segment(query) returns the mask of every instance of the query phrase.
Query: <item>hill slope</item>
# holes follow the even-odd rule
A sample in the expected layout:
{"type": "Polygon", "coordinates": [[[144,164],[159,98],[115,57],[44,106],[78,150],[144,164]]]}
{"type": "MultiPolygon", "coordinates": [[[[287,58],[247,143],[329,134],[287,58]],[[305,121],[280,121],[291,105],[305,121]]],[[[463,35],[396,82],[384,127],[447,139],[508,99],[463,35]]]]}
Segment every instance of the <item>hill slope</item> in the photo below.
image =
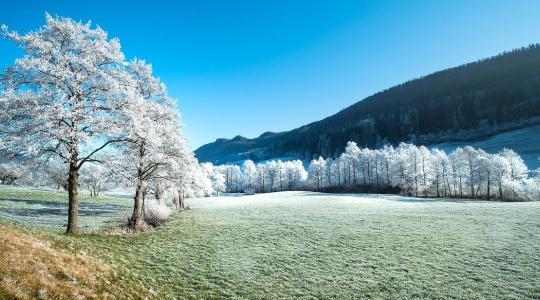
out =
{"type": "Polygon", "coordinates": [[[219,139],[194,151],[201,162],[210,161],[216,163],[232,162],[245,159],[261,160],[277,157],[295,157],[306,160],[319,156],[333,157],[342,152],[347,141],[352,140],[365,147],[379,147],[387,143],[396,144],[402,141],[428,145],[464,141],[479,141],[503,132],[529,127],[540,124],[540,45],[533,45],[487,59],[434,73],[430,75],[404,83],[373,95],[327,118],[290,131],[278,133],[267,132],[256,138],[250,139],[239,136],[232,139],[219,139]]]}

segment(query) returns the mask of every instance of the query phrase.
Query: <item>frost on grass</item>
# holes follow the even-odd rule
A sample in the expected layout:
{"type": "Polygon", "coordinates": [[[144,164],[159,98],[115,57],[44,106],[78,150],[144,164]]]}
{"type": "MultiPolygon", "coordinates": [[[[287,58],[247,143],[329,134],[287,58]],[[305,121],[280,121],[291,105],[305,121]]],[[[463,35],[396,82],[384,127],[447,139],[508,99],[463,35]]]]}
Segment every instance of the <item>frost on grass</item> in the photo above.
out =
{"type": "Polygon", "coordinates": [[[109,236],[81,237],[83,248],[140,280],[163,298],[398,298],[404,299],[417,298],[497,298],[534,299],[540,297],[540,284],[537,279],[540,272],[540,202],[510,203],[412,198],[382,195],[334,195],[306,192],[285,192],[241,197],[218,197],[187,200],[192,209],[174,217],[164,229],[147,234],[132,235],[122,239],[109,236]]]}

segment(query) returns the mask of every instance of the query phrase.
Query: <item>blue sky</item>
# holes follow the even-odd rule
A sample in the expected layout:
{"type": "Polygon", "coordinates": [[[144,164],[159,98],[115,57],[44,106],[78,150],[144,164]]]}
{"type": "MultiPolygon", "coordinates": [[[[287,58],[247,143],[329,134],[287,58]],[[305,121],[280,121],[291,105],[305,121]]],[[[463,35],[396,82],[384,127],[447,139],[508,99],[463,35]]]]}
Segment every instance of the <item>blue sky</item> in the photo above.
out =
{"type": "MultiPolygon", "coordinates": [[[[238,134],[248,137],[255,137],[266,131],[284,131],[326,117],[378,91],[410,79],[540,41],[540,1],[411,1],[185,1],[17,1],[1,2],[0,22],[22,33],[44,24],[44,12],[84,21],[91,20],[108,31],[110,36],[118,37],[128,58],[136,56],[153,64],[155,74],[167,84],[170,94],[178,100],[186,133],[194,148],[221,137],[231,138],[238,134]]],[[[0,67],[5,67],[22,53],[7,40],[0,40],[0,67]]]]}

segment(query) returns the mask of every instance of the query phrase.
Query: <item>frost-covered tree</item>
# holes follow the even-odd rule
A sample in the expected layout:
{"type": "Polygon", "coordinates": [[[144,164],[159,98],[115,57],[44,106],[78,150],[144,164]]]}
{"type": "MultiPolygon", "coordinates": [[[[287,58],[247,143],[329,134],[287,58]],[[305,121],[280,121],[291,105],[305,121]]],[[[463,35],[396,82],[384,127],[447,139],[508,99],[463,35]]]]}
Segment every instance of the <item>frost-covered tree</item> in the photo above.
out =
{"type": "Polygon", "coordinates": [[[10,185],[15,183],[26,175],[28,171],[26,167],[22,165],[11,162],[12,163],[6,163],[0,164],[0,184],[5,185],[10,185]]]}
{"type": "Polygon", "coordinates": [[[225,179],[225,183],[228,192],[240,192],[241,190],[243,174],[239,166],[237,165],[221,165],[216,168],[223,176],[225,179]]]}
{"type": "Polygon", "coordinates": [[[211,163],[203,163],[200,165],[203,175],[210,180],[211,190],[209,194],[209,195],[215,192],[218,197],[220,192],[224,192],[226,191],[225,178],[221,172],[211,163]]]}
{"type": "Polygon", "coordinates": [[[320,157],[318,159],[314,160],[311,161],[310,166],[309,168],[312,181],[316,187],[316,188],[319,192],[321,190],[323,186],[323,182],[325,174],[326,165],[326,161],[324,158],[320,157]]]}
{"type": "Polygon", "coordinates": [[[259,188],[259,191],[263,193],[265,192],[266,180],[267,169],[265,164],[258,164],[257,166],[256,181],[259,188]]]}
{"type": "Polygon", "coordinates": [[[176,138],[170,145],[170,149],[173,150],[170,154],[172,158],[172,163],[166,168],[168,175],[164,178],[172,182],[179,197],[175,203],[177,210],[182,210],[186,209],[184,201],[187,197],[196,197],[201,196],[210,191],[208,186],[209,182],[203,178],[203,174],[194,155],[189,146],[186,139],[177,130],[176,138]]]}
{"type": "Polygon", "coordinates": [[[467,175],[467,167],[468,163],[463,148],[458,147],[449,156],[451,164],[452,172],[452,178],[454,191],[454,195],[459,195],[459,197],[463,197],[465,193],[465,187],[467,175]]]}
{"type": "Polygon", "coordinates": [[[469,194],[470,197],[475,198],[476,194],[475,191],[475,187],[479,180],[478,172],[479,166],[479,154],[477,150],[470,146],[463,147],[463,158],[466,164],[468,173],[468,181],[470,189],[469,194]]]}
{"type": "Polygon", "coordinates": [[[435,193],[437,197],[443,196],[444,197],[452,195],[449,178],[450,168],[450,160],[447,154],[443,151],[439,149],[432,149],[431,154],[433,159],[432,163],[433,169],[433,180],[435,187],[435,193]]]}
{"type": "Polygon", "coordinates": [[[274,160],[265,163],[265,168],[264,166],[265,174],[266,178],[267,176],[267,181],[269,185],[269,191],[272,192],[275,190],[277,179],[278,174],[277,169],[277,162],[274,160]]]}
{"type": "Polygon", "coordinates": [[[520,180],[526,178],[529,172],[528,168],[521,157],[514,151],[510,149],[504,148],[499,154],[503,157],[508,161],[509,168],[508,172],[511,180],[520,180]]]}
{"type": "Polygon", "coordinates": [[[107,186],[107,182],[110,182],[110,171],[105,165],[101,164],[97,164],[85,164],[81,171],[81,184],[87,188],[91,196],[98,197],[101,191],[106,190],[107,186]]]}
{"type": "Polygon", "coordinates": [[[404,143],[400,143],[398,147],[396,152],[396,156],[395,160],[397,167],[398,186],[400,187],[404,194],[418,196],[419,189],[420,173],[419,155],[417,147],[411,144],[404,143]]]}
{"type": "MultiPolygon", "coordinates": [[[[195,163],[186,141],[180,131],[180,126],[177,109],[173,101],[168,95],[164,84],[152,75],[152,66],[140,60],[134,60],[129,63],[128,69],[130,77],[126,80],[126,84],[129,88],[129,101],[122,109],[125,120],[125,142],[121,144],[120,151],[123,158],[119,160],[121,164],[117,167],[128,181],[132,182],[135,188],[133,212],[130,221],[130,226],[135,227],[142,222],[143,202],[148,183],[163,180],[175,181],[180,189],[184,188],[192,179],[189,173],[178,172],[194,167],[195,163]],[[185,166],[187,160],[189,167],[185,166]]],[[[179,197],[183,197],[181,191],[179,197]]]]}
{"type": "Polygon", "coordinates": [[[216,172],[215,172],[212,178],[212,186],[218,197],[220,192],[225,192],[226,190],[225,178],[222,173],[216,172]]]}
{"type": "Polygon", "coordinates": [[[526,183],[528,176],[529,171],[528,168],[521,157],[517,153],[510,149],[503,149],[499,154],[507,160],[508,164],[508,177],[507,186],[509,190],[509,197],[516,199],[525,198],[524,193],[523,190],[520,194],[520,185],[526,183]]]}
{"type": "Polygon", "coordinates": [[[253,161],[251,160],[245,160],[243,164],[242,170],[243,174],[243,177],[245,181],[245,188],[244,186],[245,191],[254,191],[255,180],[257,176],[257,168],[253,161]]]}
{"type": "Polygon", "coordinates": [[[510,176],[509,175],[510,166],[508,160],[504,157],[498,154],[492,156],[492,162],[491,162],[493,170],[492,169],[493,175],[493,180],[495,185],[497,186],[498,197],[501,201],[504,197],[503,186],[508,180],[510,176]]]}
{"type": "Polygon", "coordinates": [[[68,169],[65,163],[61,161],[57,160],[49,160],[38,169],[39,175],[40,173],[41,178],[45,179],[47,185],[51,185],[59,190],[62,189],[67,192],[68,188],[68,169]]]}
{"type": "Polygon", "coordinates": [[[391,186],[392,184],[391,175],[392,167],[391,169],[392,163],[392,159],[395,155],[394,151],[395,151],[393,147],[391,146],[385,145],[381,151],[381,160],[383,172],[384,181],[386,186],[391,186]]]}
{"type": "Polygon", "coordinates": [[[287,181],[287,188],[290,190],[299,187],[300,184],[307,179],[308,175],[301,161],[299,160],[290,161],[286,162],[285,166],[285,170],[287,181]]]}
{"type": "Polygon", "coordinates": [[[421,178],[421,190],[425,197],[427,196],[430,185],[433,179],[433,159],[432,154],[428,148],[424,146],[418,147],[419,161],[419,171],[421,178]]]}
{"type": "Polygon", "coordinates": [[[4,37],[13,41],[24,51],[24,56],[16,60],[15,64],[9,67],[2,77],[3,92],[0,101],[3,119],[0,123],[4,125],[0,131],[4,137],[5,147],[9,152],[44,158],[53,158],[61,160],[67,167],[69,206],[67,233],[74,233],[78,230],[79,171],[85,163],[99,161],[98,154],[110,145],[122,140],[120,109],[126,102],[125,90],[119,79],[124,76],[122,69],[124,58],[118,39],[109,39],[106,32],[98,27],[92,27],[90,23],[79,23],[67,18],[56,18],[46,14],[46,25],[26,34],[9,31],[5,24],[2,28],[4,37]]]}
{"type": "Polygon", "coordinates": [[[276,176],[278,183],[277,187],[279,188],[279,191],[283,191],[285,186],[286,186],[286,163],[282,162],[284,161],[278,160],[280,161],[277,161],[275,166],[276,168],[276,176]]]}
{"type": "Polygon", "coordinates": [[[214,193],[213,184],[211,179],[204,171],[200,164],[197,167],[192,169],[194,180],[194,184],[192,185],[193,197],[208,197],[214,193]]]}
{"type": "Polygon", "coordinates": [[[495,166],[493,158],[493,155],[489,154],[482,150],[479,150],[479,156],[478,160],[479,168],[479,185],[477,191],[483,190],[482,194],[485,195],[487,200],[490,200],[492,194],[492,190],[491,188],[493,184],[493,180],[495,171],[495,166]]]}
{"type": "MultiPolygon", "coordinates": [[[[361,151],[355,142],[348,142],[346,147],[345,150],[346,158],[348,162],[348,167],[350,170],[350,175],[352,175],[352,184],[355,185],[357,184],[357,172],[358,166],[360,159],[361,151]]],[[[365,168],[363,164],[364,169],[365,171],[365,168]]]]}

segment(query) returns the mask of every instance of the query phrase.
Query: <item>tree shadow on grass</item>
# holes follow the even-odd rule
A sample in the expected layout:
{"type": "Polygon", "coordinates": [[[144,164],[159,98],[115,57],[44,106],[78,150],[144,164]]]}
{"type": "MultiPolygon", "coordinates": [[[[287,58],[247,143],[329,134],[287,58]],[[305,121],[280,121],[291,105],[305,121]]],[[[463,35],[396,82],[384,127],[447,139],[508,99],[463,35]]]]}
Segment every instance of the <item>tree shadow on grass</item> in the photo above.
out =
{"type": "MultiPolygon", "coordinates": [[[[67,216],[68,207],[68,203],[62,203],[62,202],[38,200],[24,199],[12,199],[0,198],[0,201],[9,201],[19,203],[25,206],[17,207],[10,207],[2,208],[1,214],[10,215],[16,217],[27,217],[50,216],[67,216]]],[[[88,203],[83,202],[79,204],[79,215],[93,217],[108,214],[116,213],[125,209],[126,207],[114,204],[88,203]]]]}
{"type": "Polygon", "coordinates": [[[495,201],[480,200],[476,199],[436,198],[426,198],[412,197],[402,196],[390,194],[366,194],[344,193],[328,193],[312,192],[308,192],[295,196],[302,197],[320,197],[343,196],[368,199],[379,199],[383,201],[391,201],[409,203],[427,203],[425,204],[434,203],[491,203],[495,201]]]}

